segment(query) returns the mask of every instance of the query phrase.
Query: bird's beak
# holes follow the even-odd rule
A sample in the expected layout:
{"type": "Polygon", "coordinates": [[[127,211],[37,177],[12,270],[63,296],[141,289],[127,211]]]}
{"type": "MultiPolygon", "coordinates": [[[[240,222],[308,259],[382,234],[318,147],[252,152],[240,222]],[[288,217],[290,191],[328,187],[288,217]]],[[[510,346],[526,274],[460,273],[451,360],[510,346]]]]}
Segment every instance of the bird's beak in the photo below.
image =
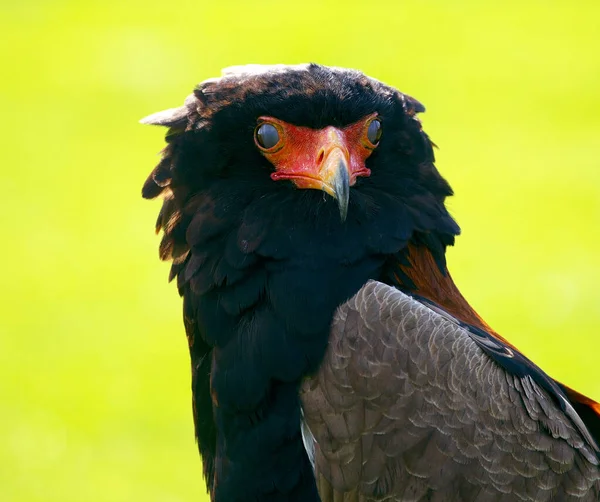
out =
{"type": "Polygon", "coordinates": [[[346,219],[348,208],[350,186],[349,161],[347,153],[337,146],[325,154],[319,171],[319,180],[322,184],[319,188],[335,198],[337,201],[342,222],[346,219]]]}

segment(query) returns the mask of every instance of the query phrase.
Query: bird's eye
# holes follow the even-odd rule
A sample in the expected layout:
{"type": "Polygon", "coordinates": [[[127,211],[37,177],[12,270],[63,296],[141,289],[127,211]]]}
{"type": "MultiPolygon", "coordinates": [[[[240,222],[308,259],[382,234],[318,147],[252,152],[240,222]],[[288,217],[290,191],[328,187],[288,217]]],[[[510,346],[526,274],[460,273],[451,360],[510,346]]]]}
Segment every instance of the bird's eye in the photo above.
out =
{"type": "Polygon", "coordinates": [[[268,150],[274,148],[280,141],[280,137],[278,129],[274,125],[267,123],[263,123],[256,128],[255,135],[255,140],[259,147],[263,149],[268,150]]]}
{"type": "Polygon", "coordinates": [[[375,146],[379,143],[381,137],[382,131],[381,123],[378,119],[373,119],[370,123],[367,130],[367,137],[371,144],[375,146]]]}

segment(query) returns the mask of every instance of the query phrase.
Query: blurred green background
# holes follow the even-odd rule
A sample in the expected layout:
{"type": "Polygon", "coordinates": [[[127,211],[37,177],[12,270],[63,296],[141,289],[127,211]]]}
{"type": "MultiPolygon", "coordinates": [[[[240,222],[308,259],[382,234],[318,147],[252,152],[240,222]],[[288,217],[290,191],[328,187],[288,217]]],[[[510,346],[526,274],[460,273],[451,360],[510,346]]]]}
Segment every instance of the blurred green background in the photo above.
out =
{"type": "Polygon", "coordinates": [[[441,2],[437,1],[360,2],[122,1],[0,0],[2,76],[0,83],[2,155],[2,274],[0,334],[0,501],[63,502],[178,501],[204,500],[204,483],[193,437],[187,349],[175,286],[167,284],[168,265],[159,263],[153,224],[160,204],[140,199],[142,182],[157,161],[164,130],[138,125],[137,120],[154,111],[179,105],[198,81],[218,75],[222,67],[241,63],[315,62],[358,68],[420,99],[428,108],[423,124],[439,147],[438,166],[457,192],[448,205],[464,230],[449,258],[451,270],[466,296],[488,322],[555,377],[600,400],[599,340],[600,140],[600,2],[582,1],[441,2]]]}

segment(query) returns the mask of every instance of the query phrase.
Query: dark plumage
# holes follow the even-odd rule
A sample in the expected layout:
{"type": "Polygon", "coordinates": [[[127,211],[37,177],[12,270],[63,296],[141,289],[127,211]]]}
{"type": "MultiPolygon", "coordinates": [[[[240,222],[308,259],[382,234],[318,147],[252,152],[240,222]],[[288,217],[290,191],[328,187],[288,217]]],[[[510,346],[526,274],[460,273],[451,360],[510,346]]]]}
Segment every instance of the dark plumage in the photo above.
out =
{"type": "Polygon", "coordinates": [[[364,500],[475,501],[518,500],[599,500],[598,405],[553,381],[484,323],[460,295],[446,270],[445,251],[460,231],[443,204],[452,191],[435,167],[432,145],[415,114],[425,110],[417,101],[359,72],[312,65],[292,67],[241,68],[200,84],[182,107],[152,115],[143,121],[169,127],[163,158],[143,187],[144,198],[164,197],[156,228],[163,230],[160,258],[173,261],[172,272],[184,301],[184,321],[190,347],[196,431],[208,487],[215,501],[268,500],[319,500],[309,450],[312,454],[321,498],[325,500],[364,500]],[[261,123],[269,124],[264,147],[254,133],[261,123]],[[302,407],[306,418],[303,443],[302,407]],[[381,139],[374,134],[381,123],[381,139]]]}

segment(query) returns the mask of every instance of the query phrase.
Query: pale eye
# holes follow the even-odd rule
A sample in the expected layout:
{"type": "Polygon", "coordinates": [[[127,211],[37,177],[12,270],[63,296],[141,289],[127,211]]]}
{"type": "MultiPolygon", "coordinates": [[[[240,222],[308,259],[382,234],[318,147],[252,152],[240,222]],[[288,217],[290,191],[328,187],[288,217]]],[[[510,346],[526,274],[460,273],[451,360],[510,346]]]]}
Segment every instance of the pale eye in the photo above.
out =
{"type": "Polygon", "coordinates": [[[381,122],[375,118],[368,126],[367,135],[368,140],[375,146],[379,143],[381,137],[382,131],[381,122]]]}
{"type": "Polygon", "coordinates": [[[279,143],[280,139],[279,133],[276,127],[268,123],[264,123],[258,127],[255,132],[255,139],[259,147],[261,147],[268,150],[274,147],[279,143]]]}

